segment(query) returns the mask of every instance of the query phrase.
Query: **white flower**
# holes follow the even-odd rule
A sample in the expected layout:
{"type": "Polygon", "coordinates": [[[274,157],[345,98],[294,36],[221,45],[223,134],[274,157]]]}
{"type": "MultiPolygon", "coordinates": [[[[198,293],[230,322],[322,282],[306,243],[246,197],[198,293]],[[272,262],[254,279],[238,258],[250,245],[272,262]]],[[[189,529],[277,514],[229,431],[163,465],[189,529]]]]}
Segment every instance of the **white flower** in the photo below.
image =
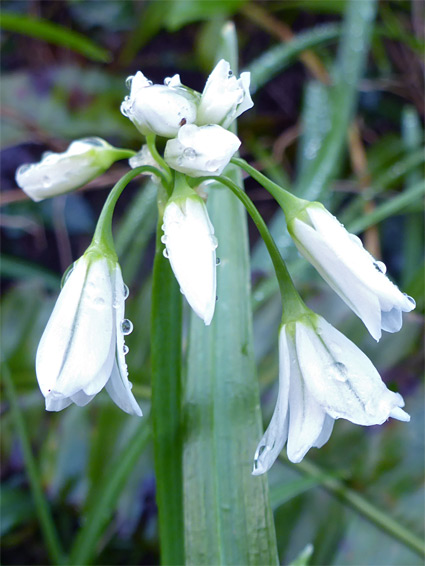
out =
{"type": "Polygon", "coordinates": [[[16,181],[18,185],[33,201],[40,201],[46,198],[69,192],[82,186],[101,174],[108,169],[117,158],[117,150],[102,139],[93,137],[74,141],[65,152],[61,153],[44,152],[41,162],[33,164],[24,164],[19,167],[16,173],[16,181]]]}
{"type": "Polygon", "coordinates": [[[233,75],[228,62],[222,59],[218,63],[210,75],[207,81],[203,91],[198,109],[197,120],[197,125],[218,124],[226,128],[240,115],[254,105],[249,92],[250,78],[250,72],[241,73],[239,80],[233,75]]]}
{"type": "Polygon", "coordinates": [[[164,232],[162,240],[166,247],[165,254],[169,259],[175,276],[190,306],[206,325],[210,324],[214,313],[216,298],[216,255],[217,241],[214,235],[214,229],[210,221],[205,204],[201,197],[194,193],[189,198],[170,199],[165,208],[162,227],[164,232]]]}
{"type": "Polygon", "coordinates": [[[166,161],[172,168],[189,176],[196,177],[211,175],[220,175],[238,149],[241,143],[237,136],[218,125],[210,125],[199,127],[192,125],[186,125],[179,129],[177,138],[167,141],[164,156],[166,161]]]}
{"type": "Polygon", "coordinates": [[[181,84],[179,75],[165,79],[164,85],[153,84],[140,71],[134,76],[127,79],[131,84],[130,96],[126,96],[121,106],[121,113],[130,119],[142,134],[147,135],[151,133],[170,138],[175,136],[182,125],[194,123],[196,119],[198,97],[195,92],[185,87],[181,84]]]}
{"type": "Polygon", "coordinates": [[[124,285],[119,265],[96,252],[90,250],[76,262],[63,287],[39,344],[36,359],[36,372],[40,388],[46,399],[46,409],[50,411],[59,411],[73,403],[83,407],[105,386],[112,399],[121,409],[130,414],[142,416],[141,410],[132,394],[124,355],[128,350],[124,343],[124,334],[131,332],[132,324],[124,318],[124,302],[128,291],[124,285]]]}
{"type": "MultiPolygon", "coordinates": [[[[140,166],[146,166],[146,165],[154,167],[165,174],[164,170],[157,162],[152,155],[147,145],[144,144],[139,152],[137,153],[129,159],[129,164],[132,169],[134,169],[140,166]]],[[[142,174],[150,176],[152,181],[158,184],[161,182],[161,179],[154,173],[147,172],[142,174]]]]}
{"type": "Polygon", "coordinates": [[[349,233],[338,220],[319,203],[313,203],[305,208],[301,214],[288,222],[288,228],[298,249],[354,312],[361,318],[371,335],[379,342],[382,329],[389,332],[398,332],[402,325],[402,312],[409,312],[415,308],[415,301],[400,291],[385,275],[386,267],[382,262],[377,261],[365,250],[361,241],[358,237],[349,233]]]}
{"type": "Polygon", "coordinates": [[[381,424],[390,417],[405,421],[410,421],[409,415],[402,409],[404,402],[400,394],[392,392],[386,388],[373,364],[361,350],[320,316],[282,325],[279,338],[279,392],[275,410],[267,430],[259,444],[254,459],[253,475],[259,475],[270,469],[286,442],[289,461],[299,463],[310,448],[323,446],[330,437],[335,419],[344,418],[356,424],[367,426],[381,424]]]}

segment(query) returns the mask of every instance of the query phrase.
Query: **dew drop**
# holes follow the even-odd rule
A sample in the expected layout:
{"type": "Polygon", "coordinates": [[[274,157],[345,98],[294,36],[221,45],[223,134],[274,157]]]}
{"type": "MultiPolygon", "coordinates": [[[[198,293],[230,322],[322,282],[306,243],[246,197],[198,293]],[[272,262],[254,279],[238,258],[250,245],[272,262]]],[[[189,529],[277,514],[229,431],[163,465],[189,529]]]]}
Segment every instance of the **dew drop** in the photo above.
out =
{"type": "Polygon", "coordinates": [[[195,150],[193,148],[189,147],[188,147],[183,150],[183,156],[188,159],[194,159],[196,156],[197,155],[195,150]]]}
{"type": "Polygon", "coordinates": [[[130,76],[126,78],[125,83],[126,87],[130,90],[131,88],[134,76],[130,76]]]}
{"type": "Polygon", "coordinates": [[[414,298],[410,296],[405,293],[402,294],[407,298],[407,299],[413,306],[414,309],[416,306],[416,302],[414,298]]]}
{"type": "Polygon", "coordinates": [[[326,368],[326,372],[329,377],[338,381],[342,382],[346,382],[348,378],[348,372],[347,368],[343,363],[339,362],[335,362],[326,368]]]}
{"type": "Polygon", "coordinates": [[[211,235],[210,238],[211,243],[212,247],[212,249],[216,249],[218,246],[218,242],[217,238],[213,235],[211,235]]]}
{"type": "Polygon", "coordinates": [[[164,79],[164,82],[165,86],[169,86],[172,80],[171,77],[168,77],[164,79]]]}
{"type": "Polygon", "coordinates": [[[161,242],[164,244],[166,244],[168,240],[168,237],[166,235],[162,235],[161,238],[161,242]]]}
{"type": "Polygon", "coordinates": [[[127,285],[125,284],[124,283],[123,290],[124,300],[126,300],[128,298],[129,294],[129,289],[127,285]]]}
{"type": "Polygon", "coordinates": [[[125,344],[124,343],[123,350],[124,355],[127,355],[129,351],[129,347],[125,344]]]}
{"type": "Polygon", "coordinates": [[[216,160],[209,160],[205,163],[205,167],[207,171],[212,172],[218,171],[219,165],[218,161],[216,160]]]}
{"type": "Polygon", "coordinates": [[[128,319],[124,319],[121,323],[121,330],[124,335],[129,335],[133,330],[133,323],[128,319]]]}
{"type": "Polygon", "coordinates": [[[231,78],[233,76],[233,72],[234,71],[230,70],[228,72],[228,78],[231,78]]]}
{"type": "Polygon", "coordinates": [[[216,266],[219,266],[221,263],[221,259],[217,257],[216,260],[216,266]]]}
{"type": "Polygon", "coordinates": [[[75,263],[72,263],[66,270],[64,274],[63,275],[61,282],[61,287],[62,289],[73,271],[75,266],[75,263]]]}
{"type": "Polygon", "coordinates": [[[33,167],[33,164],[22,164],[18,169],[16,174],[18,175],[22,175],[24,174],[33,167]]]}
{"type": "Polygon", "coordinates": [[[218,297],[216,294],[215,301],[217,302],[218,301],[218,297]]]}
{"type": "Polygon", "coordinates": [[[153,84],[154,83],[150,80],[148,80],[147,83],[148,86],[152,86],[153,84]]]}
{"type": "Polygon", "coordinates": [[[163,256],[168,259],[169,259],[169,254],[167,248],[164,248],[163,252],[163,256]]]}
{"type": "Polygon", "coordinates": [[[383,262],[379,261],[375,261],[373,264],[377,271],[378,271],[383,274],[385,274],[387,270],[386,266],[383,262]]]}
{"type": "Polygon", "coordinates": [[[354,243],[360,247],[363,247],[363,245],[362,241],[357,235],[353,234],[349,234],[349,236],[353,243],[354,243]]]}
{"type": "Polygon", "coordinates": [[[93,302],[95,306],[99,308],[103,308],[105,305],[105,300],[101,297],[96,297],[93,302]]]}

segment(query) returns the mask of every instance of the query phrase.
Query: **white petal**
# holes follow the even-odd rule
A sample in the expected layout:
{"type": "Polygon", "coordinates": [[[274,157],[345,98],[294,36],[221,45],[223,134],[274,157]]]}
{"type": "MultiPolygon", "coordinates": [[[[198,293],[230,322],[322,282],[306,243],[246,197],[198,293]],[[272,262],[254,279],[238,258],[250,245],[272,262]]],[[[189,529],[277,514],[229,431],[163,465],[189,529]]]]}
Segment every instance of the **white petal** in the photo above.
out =
{"type": "Polygon", "coordinates": [[[106,170],[114,160],[114,149],[106,142],[98,138],[87,138],[73,142],[64,153],[46,153],[40,162],[33,164],[24,164],[16,171],[16,181],[19,187],[31,197],[34,201],[38,201],[74,190],[85,184],[106,170]]]}
{"type": "Polygon", "coordinates": [[[322,318],[318,317],[317,331],[307,324],[298,322],[296,326],[296,349],[302,375],[307,387],[312,395],[328,415],[335,419],[344,418],[358,424],[365,425],[382,424],[396,408],[405,405],[400,395],[388,390],[382,381],[376,369],[366,355],[349,340],[322,318]]]}
{"type": "Polygon", "coordinates": [[[214,313],[216,298],[216,252],[217,242],[214,236],[214,229],[209,219],[206,207],[201,198],[197,197],[187,198],[181,206],[172,201],[167,204],[164,214],[164,235],[163,239],[173,271],[188,302],[199,317],[203,319],[206,325],[210,324],[214,313]]]}
{"type": "Polygon", "coordinates": [[[318,442],[325,424],[326,413],[308,389],[303,379],[300,369],[295,350],[292,345],[290,348],[290,354],[293,362],[291,374],[291,379],[289,397],[289,426],[287,451],[289,460],[295,463],[300,462],[311,447],[315,446],[318,442]]]}
{"type": "Polygon", "coordinates": [[[253,475],[261,475],[269,470],[279,455],[287,440],[288,432],[288,407],[290,380],[292,379],[291,373],[294,369],[291,362],[288,345],[288,338],[285,331],[285,327],[283,327],[280,333],[279,342],[279,391],[274,412],[272,418],[266,431],[257,447],[254,459],[253,475]]]}
{"type": "Polygon", "coordinates": [[[190,94],[188,90],[182,87],[178,75],[169,80],[168,85],[152,85],[140,71],[132,79],[130,96],[125,99],[121,106],[121,112],[133,122],[140,132],[145,135],[152,133],[166,137],[174,137],[183,124],[190,124],[195,121],[197,109],[195,96],[190,94]],[[176,77],[178,77],[179,85],[177,83],[176,77]]]}
{"type": "Polygon", "coordinates": [[[108,263],[105,259],[88,262],[84,255],[76,264],[75,268],[68,278],[56,304],[41,340],[37,353],[36,370],[41,390],[45,396],[52,392],[63,397],[70,397],[82,390],[88,395],[94,395],[104,386],[110,375],[112,367],[115,343],[115,335],[111,278],[108,263]]]}
{"type": "Polygon", "coordinates": [[[69,406],[72,402],[72,400],[68,398],[56,398],[54,395],[50,394],[46,396],[45,403],[45,407],[47,411],[51,411],[56,412],[60,411],[69,406]]]}
{"type": "Polygon", "coordinates": [[[124,335],[122,331],[121,325],[124,318],[125,305],[124,284],[120,268],[117,264],[115,272],[115,296],[116,314],[115,318],[116,330],[116,356],[110,379],[106,384],[106,389],[110,396],[117,406],[127,413],[142,416],[142,412],[131,391],[131,384],[128,379],[128,372],[124,352],[124,335]]]}
{"type": "Polygon", "coordinates": [[[71,397],[72,402],[76,404],[78,406],[84,406],[88,404],[95,396],[96,395],[88,395],[82,391],[79,391],[71,397]]]}
{"type": "Polygon", "coordinates": [[[178,131],[178,137],[167,142],[164,155],[166,162],[174,169],[193,177],[221,174],[240,145],[240,139],[232,133],[217,125],[210,125],[199,127],[192,125],[185,125],[178,131]]]}

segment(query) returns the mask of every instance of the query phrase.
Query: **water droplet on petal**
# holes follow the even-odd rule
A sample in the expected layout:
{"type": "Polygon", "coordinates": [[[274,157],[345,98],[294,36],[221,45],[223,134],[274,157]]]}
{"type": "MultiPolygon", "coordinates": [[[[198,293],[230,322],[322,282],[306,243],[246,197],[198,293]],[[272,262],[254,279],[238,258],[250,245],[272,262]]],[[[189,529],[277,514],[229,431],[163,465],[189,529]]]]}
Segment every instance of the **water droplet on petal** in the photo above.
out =
{"type": "Polygon", "coordinates": [[[410,296],[405,293],[402,294],[407,298],[407,299],[413,306],[414,309],[416,306],[416,302],[414,298],[410,296]]]}
{"type": "Polygon", "coordinates": [[[233,72],[234,71],[230,70],[228,72],[228,78],[231,78],[233,76],[233,72]]]}
{"type": "Polygon", "coordinates": [[[133,330],[133,323],[128,319],[124,319],[121,323],[121,330],[124,335],[129,335],[133,330]]]}
{"type": "Polygon", "coordinates": [[[148,80],[147,83],[148,86],[152,86],[153,84],[154,83],[150,80],[148,80]]]}
{"type": "Polygon", "coordinates": [[[164,79],[164,83],[166,86],[170,86],[168,85],[170,84],[172,79],[170,78],[172,77],[168,77],[164,79]]]}
{"type": "Polygon", "coordinates": [[[164,248],[163,252],[163,256],[168,259],[169,259],[169,254],[167,248],[164,248]]]}
{"type": "Polygon", "coordinates": [[[134,77],[132,76],[130,76],[126,78],[125,83],[126,87],[130,90],[132,85],[133,79],[134,77]]]}
{"type": "Polygon", "coordinates": [[[343,363],[339,362],[335,362],[326,368],[326,375],[331,378],[341,382],[347,381],[348,377],[348,372],[347,368],[343,363]]]}
{"type": "Polygon", "coordinates": [[[68,267],[63,275],[61,282],[61,289],[64,286],[71,274],[74,269],[75,263],[75,262],[68,267]]]}
{"type": "Polygon", "coordinates": [[[216,264],[217,266],[221,264],[221,259],[217,257],[216,260],[216,264]]]}
{"type": "Polygon", "coordinates": [[[387,270],[386,266],[383,262],[379,261],[375,261],[374,264],[373,264],[377,271],[378,271],[381,273],[385,274],[387,270]]]}
{"type": "Polygon", "coordinates": [[[362,241],[357,235],[353,234],[349,234],[350,239],[357,245],[360,247],[363,247],[363,245],[362,241]]]}
{"type": "Polygon", "coordinates": [[[190,147],[186,147],[183,151],[183,156],[188,159],[193,159],[195,158],[197,154],[195,150],[194,149],[190,147]]]}
{"type": "Polygon", "coordinates": [[[26,173],[27,171],[33,167],[33,164],[22,164],[18,169],[16,174],[18,175],[22,175],[26,173]]]}
{"type": "Polygon", "coordinates": [[[210,238],[211,243],[212,247],[212,249],[216,249],[218,246],[218,242],[217,238],[213,235],[211,235],[210,238]]]}
{"type": "Polygon", "coordinates": [[[164,245],[165,243],[166,245],[168,238],[166,235],[162,235],[161,237],[161,241],[164,245]]]}
{"type": "Polygon", "coordinates": [[[129,347],[125,344],[124,343],[123,350],[124,355],[127,355],[129,351],[129,347]]]}
{"type": "Polygon", "coordinates": [[[125,283],[123,289],[124,300],[126,300],[128,298],[129,294],[129,289],[127,285],[125,283]]]}
{"type": "Polygon", "coordinates": [[[218,301],[218,297],[217,294],[215,298],[216,302],[218,301]]]}
{"type": "Polygon", "coordinates": [[[105,306],[105,300],[101,297],[96,297],[93,302],[96,307],[99,308],[104,308],[105,306]]]}

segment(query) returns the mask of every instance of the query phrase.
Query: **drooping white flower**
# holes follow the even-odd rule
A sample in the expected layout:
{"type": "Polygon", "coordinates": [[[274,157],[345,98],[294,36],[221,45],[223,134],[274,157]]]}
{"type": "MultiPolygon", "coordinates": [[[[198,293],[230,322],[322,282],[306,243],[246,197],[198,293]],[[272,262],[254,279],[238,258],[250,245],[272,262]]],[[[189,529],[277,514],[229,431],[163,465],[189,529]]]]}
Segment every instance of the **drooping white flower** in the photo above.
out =
{"type": "Polygon", "coordinates": [[[165,80],[163,85],[153,84],[139,70],[134,77],[130,77],[126,80],[131,84],[130,95],[125,97],[121,105],[121,111],[123,115],[129,118],[143,135],[154,134],[165,137],[171,138],[175,136],[182,125],[195,122],[199,97],[195,92],[182,85],[179,74],[165,80]]]}
{"type": "Polygon", "coordinates": [[[364,248],[360,239],[346,230],[340,222],[319,203],[312,203],[305,207],[301,214],[288,221],[288,228],[298,249],[354,312],[360,317],[370,333],[378,342],[381,337],[381,329],[390,332],[400,331],[402,324],[402,312],[409,312],[415,308],[415,301],[403,293],[386,276],[386,266],[381,262],[377,261],[364,248]]]}
{"type": "Polygon", "coordinates": [[[217,241],[214,235],[214,228],[209,218],[205,203],[193,190],[193,195],[187,198],[173,198],[166,204],[163,220],[163,231],[162,242],[166,245],[165,254],[169,259],[172,269],[182,291],[191,307],[206,325],[210,324],[214,313],[216,298],[216,255],[217,241]]]}
{"type": "Polygon", "coordinates": [[[115,148],[100,138],[93,137],[74,141],[65,152],[61,153],[44,152],[41,162],[31,164],[24,164],[19,167],[16,173],[16,181],[19,187],[33,200],[37,202],[46,198],[66,193],[82,186],[106,171],[118,157],[120,151],[115,148]]]}
{"type": "Polygon", "coordinates": [[[233,75],[228,62],[223,59],[219,61],[209,77],[204,88],[198,110],[196,123],[199,125],[214,124],[218,124],[226,128],[240,115],[253,106],[249,90],[250,80],[250,72],[245,72],[241,73],[239,80],[233,75]]]}
{"type": "Polygon", "coordinates": [[[253,474],[259,475],[269,470],[286,443],[289,461],[299,463],[311,447],[322,447],[330,437],[335,419],[344,418],[356,424],[367,426],[381,424],[390,417],[407,422],[411,417],[402,409],[404,401],[400,394],[388,390],[372,363],[358,347],[321,317],[316,315],[313,319],[309,317],[282,326],[279,338],[279,391],[275,410],[269,425],[256,450],[253,474]]]}
{"type": "Polygon", "coordinates": [[[131,332],[132,325],[124,316],[124,303],[128,291],[123,282],[119,264],[97,253],[89,250],[76,262],[63,287],[39,344],[36,357],[36,373],[40,388],[46,400],[46,410],[59,411],[73,403],[83,407],[105,386],[113,401],[125,412],[140,416],[142,413],[131,391],[125,359],[125,355],[128,350],[124,343],[124,334],[131,332]]]}
{"type": "Polygon", "coordinates": [[[179,129],[177,138],[169,140],[166,145],[164,156],[166,161],[172,168],[189,176],[196,177],[211,175],[220,175],[238,149],[241,143],[237,136],[218,125],[208,125],[200,127],[193,125],[186,125],[179,129]]]}

